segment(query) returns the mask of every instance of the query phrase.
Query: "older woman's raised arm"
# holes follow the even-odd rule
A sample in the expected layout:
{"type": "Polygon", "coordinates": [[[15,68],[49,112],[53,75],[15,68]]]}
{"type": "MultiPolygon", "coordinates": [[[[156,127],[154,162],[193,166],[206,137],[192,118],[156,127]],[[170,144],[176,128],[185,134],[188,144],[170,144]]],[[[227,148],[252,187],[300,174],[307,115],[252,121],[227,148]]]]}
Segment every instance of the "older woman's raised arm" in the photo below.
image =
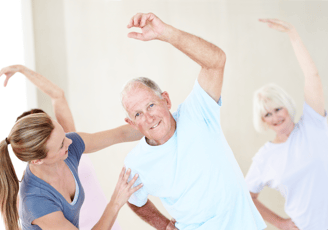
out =
{"type": "Polygon", "coordinates": [[[304,91],[305,95],[305,99],[306,103],[310,106],[319,114],[323,116],[325,115],[324,104],[324,96],[322,83],[316,67],[311,57],[301,39],[295,28],[290,24],[286,22],[276,19],[260,19],[261,22],[267,23],[269,27],[277,30],[283,32],[287,32],[289,36],[295,53],[298,61],[303,72],[305,77],[304,91]]]}

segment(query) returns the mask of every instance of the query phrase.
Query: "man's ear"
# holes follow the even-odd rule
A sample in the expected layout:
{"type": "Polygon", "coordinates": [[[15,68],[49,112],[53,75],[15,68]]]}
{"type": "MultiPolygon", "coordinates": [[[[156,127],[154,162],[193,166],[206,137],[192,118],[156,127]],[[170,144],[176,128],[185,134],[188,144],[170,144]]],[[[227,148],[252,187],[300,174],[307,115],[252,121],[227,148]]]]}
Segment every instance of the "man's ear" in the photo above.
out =
{"type": "Polygon", "coordinates": [[[172,105],[169,95],[166,91],[165,91],[161,94],[163,99],[164,99],[169,110],[171,109],[172,105]]]}
{"type": "Polygon", "coordinates": [[[137,126],[136,126],[132,120],[128,118],[126,118],[124,119],[126,123],[127,123],[135,129],[138,130],[137,126]]]}
{"type": "Polygon", "coordinates": [[[43,162],[43,159],[38,159],[36,160],[32,160],[31,163],[36,165],[40,165],[43,164],[44,160],[43,162]]]}

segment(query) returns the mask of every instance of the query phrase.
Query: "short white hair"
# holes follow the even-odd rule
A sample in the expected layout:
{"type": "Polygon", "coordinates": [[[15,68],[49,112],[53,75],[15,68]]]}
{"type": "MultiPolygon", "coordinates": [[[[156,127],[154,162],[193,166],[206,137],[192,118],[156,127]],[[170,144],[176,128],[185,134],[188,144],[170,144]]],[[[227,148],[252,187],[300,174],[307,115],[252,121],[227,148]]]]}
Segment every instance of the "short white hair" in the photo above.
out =
{"type": "Polygon", "coordinates": [[[157,83],[150,79],[145,77],[140,77],[129,80],[126,84],[125,84],[121,92],[121,103],[126,113],[128,118],[129,116],[124,105],[123,101],[128,92],[136,86],[136,83],[138,83],[142,84],[147,87],[151,89],[155,94],[161,98],[162,98],[162,91],[158,85],[157,83]]]}
{"type": "Polygon", "coordinates": [[[280,87],[277,85],[273,83],[266,85],[255,91],[253,99],[253,121],[254,127],[258,132],[262,132],[268,129],[266,123],[262,119],[264,114],[266,114],[268,110],[271,110],[278,107],[285,107],[291,117],[292,121],[294,121],[294,117],[296,112],[296,108],[294,100],[280,87]]]}

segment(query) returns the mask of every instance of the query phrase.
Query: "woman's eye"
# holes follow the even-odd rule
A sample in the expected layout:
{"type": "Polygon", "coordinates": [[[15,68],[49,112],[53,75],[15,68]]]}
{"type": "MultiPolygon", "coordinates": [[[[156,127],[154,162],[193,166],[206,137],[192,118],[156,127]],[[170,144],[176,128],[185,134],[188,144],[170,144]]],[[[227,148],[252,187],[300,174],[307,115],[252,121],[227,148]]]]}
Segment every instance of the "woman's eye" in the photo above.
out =
{"type": "Polygon", "coordinates": [[[281,110],[283,108],[276,108],[275,111],[277,112],[281,110]]]}
{"type": "Polygon", "coordinates": [[[150,104],[150,107],[153,107],[154,105],[155,104],[150,104]]]}
{"type": "Polygon", "coordinates": [[[138,113],[134,116],[137,117],[141,114],[138,113]]]}
{"type": "Polygon", "coordinates": [[[268,113],[264,116],[267,117],[271,116],[270,115],[270,113],[268,113]]]}

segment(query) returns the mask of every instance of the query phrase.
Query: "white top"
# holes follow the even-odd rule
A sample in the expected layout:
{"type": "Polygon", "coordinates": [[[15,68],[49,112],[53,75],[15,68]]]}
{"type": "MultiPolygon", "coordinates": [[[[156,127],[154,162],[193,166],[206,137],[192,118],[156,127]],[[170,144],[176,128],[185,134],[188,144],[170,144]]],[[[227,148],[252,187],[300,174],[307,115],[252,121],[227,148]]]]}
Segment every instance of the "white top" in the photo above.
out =
{"type": "Polygon", "coordinates": [[[303,114],[300,120],[296,125],[286,142],[278,144],[268,142],[259,150],[253,158],[253,162],[246,177],[246,180],[249,190],[254,193],[259,193],[266,185],[279,191],[286,198],[285,210],[300,230],[328,230],[328,134],[327,115],[324,117],[314,111],[308,104],[304,103],[303,114]]]}

